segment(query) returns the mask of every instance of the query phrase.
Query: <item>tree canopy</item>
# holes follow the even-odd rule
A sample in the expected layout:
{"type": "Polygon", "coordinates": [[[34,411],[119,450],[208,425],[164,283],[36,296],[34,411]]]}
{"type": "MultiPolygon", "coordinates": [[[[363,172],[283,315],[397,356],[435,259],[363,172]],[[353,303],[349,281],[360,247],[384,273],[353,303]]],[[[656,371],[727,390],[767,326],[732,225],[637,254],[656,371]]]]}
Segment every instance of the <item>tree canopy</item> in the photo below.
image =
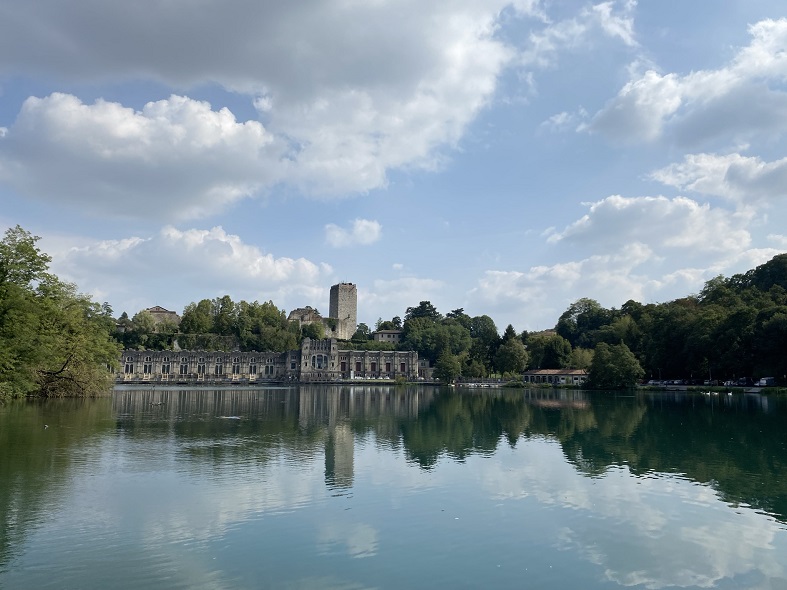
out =
{"type": "Polygon", "coordinates": [[[47,271],[51,258],[35,245],[40,238],[17,226],[7,230],[0,244],[0,398],[36,394],[44,396],[93,395],[106,392],[111,384],[109,368],[117,365],[120,349],[113,337],[115,326],[110,305],[93,303],[88,296],[78,293],[74,285],[62,281],[47,271]]]}

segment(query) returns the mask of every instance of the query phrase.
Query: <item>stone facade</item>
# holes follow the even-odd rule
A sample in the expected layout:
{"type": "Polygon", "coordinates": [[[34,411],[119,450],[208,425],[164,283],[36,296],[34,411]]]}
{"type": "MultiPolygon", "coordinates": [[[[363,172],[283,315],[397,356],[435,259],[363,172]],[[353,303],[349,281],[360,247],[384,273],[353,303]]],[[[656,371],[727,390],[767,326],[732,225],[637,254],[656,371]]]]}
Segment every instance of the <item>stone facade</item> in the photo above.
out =
{"type": "Polygon", "coordinates": [[[556,385],[578,385],[584,383],[587,379],[587,372],[583,369],[536,369],[527,371],[523,375],[523,381],[526,383],[546,383],[556,385]]]}
{"type": "Polygon", "coordinates": [[[334,337],[343,340],[348,340],[352,338],[357,326],[357,285],[350,283],[339,283],[331,287],[330,292],[329,317],[337,320],[334,337]]]}
{"type": "Polygon", "coordinates": [[[325,335],[329,338],[335,338],[341,340],[350,340],[355,332],[357,325],[357,286],[351,283],[340,283],[332,286],[330,292],[329,317],[324,318],[315,310],[309,306],[292,310],[288,316],[288,321],[298,322],[299,326],[320,322],[324,325],[325,335]]]}
{"type": "Polygon", "coordinates": [[[160,306],[155,306],[144,310],[152,316],[155,323],[158,324],[162,322],[167,321],[174,323],[175,325],[179,325],[181,320],[180,316],[176,312],[168,310],[160,306]]]}
{"type": "Polygon", "coordinates": [[[398,378],[414,381],[419,377],[419,361],[417,351],[375,351],[341,350],[336,339],[313,340],[305,338],[300,349],[282,353],[262,352],[169,351],[147,351],[127,350],[122,353],[120,370],[116,375],[117,383],[249,384],[271,382],[335,382],[361,380],[394,380],[398,378]]]}
{"type": "Polygon", "coordinates": [[[374,341],[381,342],[386,342],[390,343],[397,344],[402,340],[403,330],[379,330],[373,333],[373,337],[374,341]]]}

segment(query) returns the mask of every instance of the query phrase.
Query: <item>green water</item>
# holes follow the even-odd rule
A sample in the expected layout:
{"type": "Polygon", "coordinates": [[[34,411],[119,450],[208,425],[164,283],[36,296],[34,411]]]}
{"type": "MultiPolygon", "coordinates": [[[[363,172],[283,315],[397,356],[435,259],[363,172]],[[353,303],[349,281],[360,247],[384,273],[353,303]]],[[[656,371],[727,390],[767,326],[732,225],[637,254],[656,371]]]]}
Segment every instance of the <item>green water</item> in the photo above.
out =
{"type": "Polygon", "coordinates": [[[11,403],[0,407],[0,588],[249,588],[426,588],[747,588],[787,590],[787,398],[773,396],[666,393],[629,396],[580,392],[312,386],[233,390],[117,390],[111,399],[11,403]]]}

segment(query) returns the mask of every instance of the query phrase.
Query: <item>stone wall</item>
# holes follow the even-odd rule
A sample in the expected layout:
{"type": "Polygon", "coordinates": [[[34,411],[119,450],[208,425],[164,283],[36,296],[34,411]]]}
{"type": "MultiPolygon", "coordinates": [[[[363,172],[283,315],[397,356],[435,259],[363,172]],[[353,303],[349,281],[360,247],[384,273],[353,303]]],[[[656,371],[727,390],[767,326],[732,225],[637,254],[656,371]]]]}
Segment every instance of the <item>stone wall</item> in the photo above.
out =
{"type": "Polygon", "coordinates": [[[414,381],[419,377],[419,355],[413,351],[379,351],[341,350],[336,339],[313,340],[305,338],[300,349],[281,353],[274,352],[156,351],[127,350],[122,352],[120,368],[116,375],[116,383],[205,384],[241,384],[295,382],[330,382],[360,380],[394,380],[398,378],[414,381]]]}

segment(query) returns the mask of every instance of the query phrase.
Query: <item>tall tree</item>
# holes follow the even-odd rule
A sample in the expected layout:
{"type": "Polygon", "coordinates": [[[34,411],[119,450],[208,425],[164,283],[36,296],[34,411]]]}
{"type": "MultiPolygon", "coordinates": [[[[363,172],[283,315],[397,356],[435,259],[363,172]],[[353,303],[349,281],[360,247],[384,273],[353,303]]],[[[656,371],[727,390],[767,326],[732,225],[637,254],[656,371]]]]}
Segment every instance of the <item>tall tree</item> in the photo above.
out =
{"type": "Polygon", "coordinates": [[[644,372],[637,359],[625,344],[620,344],[611,346],[605,343],[599,343],[595,350],[589,373],[589,380],[593,387],[603,389],[622,389],[634,387],[639,380],[644,376],[644,372]]]}
{"type": "Polygon", "coordinates": [[[107,390],[112,382],[107,368],[118,364],[119,347],[113,338],[114,324],[106,314],[112,310],[91,301],[89,297],[78,293],[74,285],[63,282],[47,271],[50,257],[39,250],[36,244],[39,238],[17,226],[6,231],[0,243],[0,397],[35,394],[48,396],[63,395],[93,395],[107,390]]]}

